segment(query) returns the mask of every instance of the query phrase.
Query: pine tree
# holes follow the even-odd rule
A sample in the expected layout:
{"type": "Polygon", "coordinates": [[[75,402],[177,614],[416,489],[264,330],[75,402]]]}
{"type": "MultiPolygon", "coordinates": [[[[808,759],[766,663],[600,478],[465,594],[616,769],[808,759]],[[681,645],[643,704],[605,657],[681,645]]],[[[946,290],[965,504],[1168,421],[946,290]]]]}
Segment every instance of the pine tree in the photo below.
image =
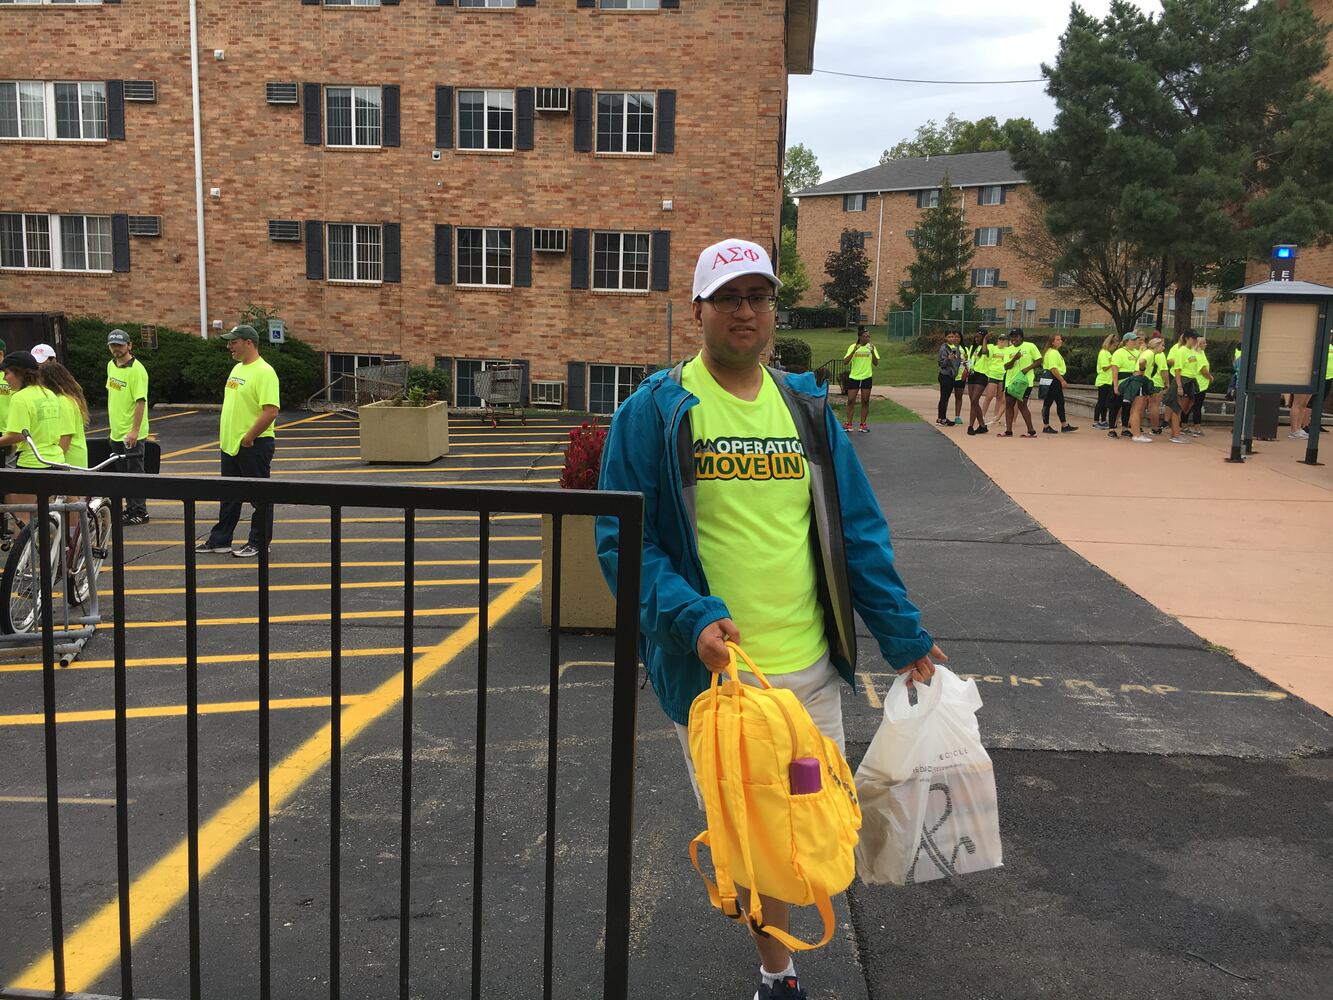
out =
{"type": "Polygon", "coordinates": [[[860,232],[845,228],[840,237],[840,248],[827,254],[825,262],[825,270],[830,280],[821,284],[822,290],[827,299],[842,307],[847,312],[847,324],[851,323],[866,298],[870,287],[869,264],[860,232]]]}
{"type": "Polygon", "coordinates": [[[899,295],[903,308],[910,309],[922,293],[958,294],[967,292],[970,282],[970,267],[974,254],[973,242],[962,209],[961,201],[951,185],[951,179],[946,172],[939,184],[940,196],[936,205],[926,210],[916,225],[913,240],[917,253],[915,260],[908,267],[910,286],[902,288],[899,295]]]}

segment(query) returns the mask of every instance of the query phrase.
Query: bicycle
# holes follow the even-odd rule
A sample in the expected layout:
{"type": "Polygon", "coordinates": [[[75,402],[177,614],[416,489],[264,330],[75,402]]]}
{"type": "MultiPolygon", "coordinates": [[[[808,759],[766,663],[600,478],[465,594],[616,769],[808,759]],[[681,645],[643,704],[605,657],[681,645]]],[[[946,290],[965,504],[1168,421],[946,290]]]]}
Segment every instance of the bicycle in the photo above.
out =
{"type": "MultiPolygon", "coordinates": [[[[97,576],[108,553],[111,539],[111,505],[106,497],[88,497],[70,502],[57,497],[48,514],[50,548],[47,553],[52,591],[63,581],[67,606],[84,608],[95,597],[97,576]],[[77,514],[71,521],[69,513],[77,514]]],[[[39,626],[42,608],[41,570],[38,527],[31,516],[11,543],[0,579],[0,634],[32,633],[39,626]]],[[[34,457],[46,468],[80,472],[100,470],[123,458],[123,454],[114,454],[87,470],[45,460],[26,429],[21,432],[34,457]]]]}

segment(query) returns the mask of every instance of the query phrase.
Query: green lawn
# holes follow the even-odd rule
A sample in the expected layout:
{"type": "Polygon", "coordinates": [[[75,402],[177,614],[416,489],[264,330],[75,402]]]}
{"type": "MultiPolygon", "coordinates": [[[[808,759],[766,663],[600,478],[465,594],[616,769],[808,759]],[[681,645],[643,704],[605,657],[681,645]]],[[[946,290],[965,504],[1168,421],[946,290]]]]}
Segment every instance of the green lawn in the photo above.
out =
{"type": "MultiPolygon", "coordinates": [[[[880,349],[881,361],[874,371],[873,379],[875,385],[936,385],[937,363],[934,355],[908,354],[904,342],[886,343],[886,328],[882,326],[870,326],[872,343],[880,349]]],[[[845,356],[848,346],[857,339],[854,332],[835,329],[817,329],[813,330],[781,330],[778,335],[803,339],[812,346],[812,367],[817,367],[831,359],[841,360],[845,356]]]]}

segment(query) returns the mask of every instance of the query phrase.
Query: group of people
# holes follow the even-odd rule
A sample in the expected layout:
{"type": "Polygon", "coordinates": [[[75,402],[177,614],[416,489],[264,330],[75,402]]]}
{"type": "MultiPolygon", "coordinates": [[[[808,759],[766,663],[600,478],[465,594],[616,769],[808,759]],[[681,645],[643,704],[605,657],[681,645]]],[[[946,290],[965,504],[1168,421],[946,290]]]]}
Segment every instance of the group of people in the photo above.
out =
{"type": "MultiPolygon", "coordinates": [[[[1136,331],[1107,335],[1098,351],[1095,384],[1097,395],[1093,426],[1107,431],[1109,437],[1124,437],[1138,443],[1150,443],[1163,432],[1163,420],[1168,421],[1171,443],[1184,444],[1189,436],[1201,436],[1204,400],[1214,380],[1206,354],[1207,340],[1191,329],[1184,332],[1169,349],[1158,330],[1145,343],[1136,331]]],[[[1236,348],[1233,362],[1239,362],[1240,350],[1236,348]]]]}
{"type": "MultiPolygon", "coordinates": [[[[5,464],[31,470],[45,469],[49,464],[88,468],[87,426],[91,415],[82,387],[47,344],[37,344],[31,349],[6,352],[0,362],[0,447],[6,451],[5,464]]],[[[222,477],[269,478],[275,446],[274,423],[279,411],[279,382],[275,370],[259,355],[259,334],[249,325],[240,325],[223,336],[236,363],[227,378],[219,427],[222,477]]],[[[106,367],[108,436],[112,453],[122,456],[116,466],[121,472],[142,474],[149,431],[148,410],[149,373],[134,355],[130,336],[122,329],[112,329],[106,338],[110,359],[106,367]]],[[[196,548],[197,552],[230,553],[239,558],[253,558],[272,538],[272,505],[256,504],[247,544],[234,550],[231,541],[243,507],[240,502],[223,502],[217,523],[196,548]]],[[[126,497],[121,522],[127,525],[147,525],[150,519],[144,497],[126,497]]],[[[15,504],[34,503],[33,496],[10,494],[6,500],[15,504]]]]}
{"type": "Polygon", "coordinates": [[[971,344],[963,346],[961,333],[948,331],[938,353],[938,380],[940,392],[936,424],[951,426],[962,423],[961,408],[965,390],[969,400],[968,435],[990,433],[990,425],[1004,419],[1004,429],[997,434],[1012,438],[1015,416],[1021,416],[1026,429],[1021,436],[1031,438],[1038,436],[1028,404],[1034,387],[1040,385],[1042,431],[1049,434],[1075,432],[1078,428],[1068,422],[1065,405],[1066,363],[1061,352],[1065,341],[1059,332],[1049,337],[1044,350],[1027,337],[1020,327],[993,335],[983,326],[974,333],[971,344]],[[1058,429],[1050,425],[1053,408],[1059,424],[1058,429]],[[952,397],[954,418],[948,418],[948,403],[952,397]]]}

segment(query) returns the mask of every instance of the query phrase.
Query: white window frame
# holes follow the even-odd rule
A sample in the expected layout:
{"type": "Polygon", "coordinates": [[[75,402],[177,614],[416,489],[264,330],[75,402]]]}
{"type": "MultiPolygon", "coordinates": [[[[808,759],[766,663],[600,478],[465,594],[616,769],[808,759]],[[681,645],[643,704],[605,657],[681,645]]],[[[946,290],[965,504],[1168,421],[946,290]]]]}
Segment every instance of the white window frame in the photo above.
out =
{"type": "MultiPolygon", "coordinates": [[[[613,411],[614,413],[629,395],[621,396],[622,371],[631,373],[628,381],[633,382],[633,372],[643,373],[645,369],[645,365],[627,365],[599,362],[589,362],[585,372],[585,401],[591,408],[592,378],[592,367],[612,368],[614,372],[613,411]]],[[[642,381],[642,377],[628,390],[631,394],[642,381]]]]}
{"type": "MultiPolygon", "coordinates": [[[[455,96],[456,148],[466,152],[513,152],[515,148],[517,119],[516,114],[516,95],[513,89],[472,87],[458,89],[455,96]],[[465,94],[482,94],[482,146],[463,145],[463,100],[465,94]],[[493,108],[502,115],[508,114],[508,124],[509,145],[492,145],[492,132],[490,118],[493,108]]],[[[498,144],[506,130],[502,120],[495,139],[498,144]]]]}
{"type": "Polygon", "coordinates": [[[383,280],[383,234],[381,225],[344,222],[327,222],[325,234],[327,251],[326,278],[330,283],[346,284],[379,285],[383,280]],[[350,229],[352,258],[351,257],[352,277],[333,277],[333,250],[335,229],[350,229]]]}
{"type": "Polygon", "coordinates": [[[1055,273],[1054,282],[1054,287],[1061,288],[1072,288],[1078,285],[1072,273],[1064,271],[1060,271],[1055,273]]]}
{"type": "Polygon", "coordinates": [[[512,229],[500,227],[456,226],[455,231],[454,260],[455,264],[455,283],[459,288],[513,288],[514,242],[512,229]],[[481,282],[462,280],[461,239],[465,232],[482,232],[482,250],[481,282]],[[507,268],[508,281],[490,280],[489,271],[493,266],[498,273],[507,268]],[[500,233],[508,236],[508,247],[501,246],[500,233]],[[507,264],[501,262],[502,254],[507,254],[507,264]],[[490,259],[492,253],[497,254],[493,265],[490,259]]]}
{"type": "Polygon", "coordinates": [[[325,147],[339,149],[377,149],[382,147],[384,123],[383,106],[383,92],[381,86],[341,85],[327,85],[323,89],[324,141],[325,147]],[[336,92],[348,91],[349,107],[351,118],[352,141],[348,143],[330,142],[331,117],[329,104],[331,96],[336,92]],[[378,122],[375,128],[377,138],[375,142],[362,141],[362,137],[358,133],[362,130],[366,131],[365,138],[369,138],[370,124],[360,125],[357,120],[357,99],[372,93],[376,96],[378,117],[378,122]]]}
{"type": "Polygon", "coordinates": [[[111,274],[113,270],[113,255],[110,215],[5,212],[0,215],[11,216],[16,215],[21,218],[21,237],[23,244],[23,265],[4,264],[0,258],[0,269],[8,271],[40,271],[111,274]],[[80,236],[84,267],[72,266],[67,257],[72,258],[75,250],[72,240],[67,240],[62,219],[77,219],[83,222],[80,236]],[[97,236],[105,238],[104,248],[97,251],[100,263],[105,263],[105,267],[89,267],[88,236],[91,220],[96,220],[97,236]],[[35,245],[38,219],[44,220],[46,247],[44,251],[35,245]],[[30,263],[29,254],[45,252],[48,261],[46,265],[30,263]],[[35,231],[30,234],[29,226],[35,231]]]}
{"type": "Polygon", "coordinates": [[[1243,312],[1239,311],[1223,311],[1221,315],[1221,326],[1226,329],[1241,329],[1243,318],[1243,312]]]}
{"type": "Polygon", "coordinates": [[[1003,185],[986,185],[981,187],[978,204],[982,206],[997,206],[1002,204],[1003,194],[1003,185]]]}
{"type": "MultiPolygon", "coordinates": [[[[594,152],[598,155],[625,156],[650,156],[655,153],[658,131],[657,127],[658,123],[655,91],[620,90],[602,90],[594,93],[594,152]],[[646,102],[649,107],[652,117],[650,148],[646,150],[629,150],[629,123],[631,115],[629,97],[638,98],[641,103],[646,102]],[[600,104],[602,96],[618,96],[623,99],[619,117],[619,135],[620,149],[600,149],[603,135],[614,135],[614,133],[603,133],[601,126],[600,104]]],[[[633,134],[637,137],[640,133],[636,130],[633,134]]]]}
{"type": "Polygon", "coordinates": [[[376,7],[380,6],[380,0],[323,0],[324,6],[337,7],[376,7]]]}
{"type": "Polygon", "coordinates": [[[844,194],[843,209],[844,212],[864,212],[866,209],[866,195],[862,193],[844,194]]]}
{"type": "Polygon", "coordinates": [[[983,248],[991,248],[999,245],[1000,235],[1000,227],[979,227],[977,231],[976,246],[983,248]]]}
{"type": "Polygon", "coordinates": [[[599,0],[598,5],[599,9],[608,10],[656,10],[660,8],[660,0],[599,0]]]}
{"type": "Polygon", "coordinates": [[[1076,319],[1076,313],[1080,310],[1064,308],[1058,308],[1054,310],[1052,326],[1059,328],[1070,328],[1074,327],[1076,319]]]}
{"type": "Polygon", "coordinates": [[[83,81],[65,80],[49,81],[27,80],[0,80],[0,86],[14,86],[20,134],[15,136],[0,136],[0,142],[11,141],[85,142],[90,143],[107,143],[107,98],[105,81],[83,81]],[[57,137],[56,86],[74,86],[78,88],[79,100],[79,136],[57,137]],[[22,135],[24,122],[20,88],[40,88],[43,135],[22,135]],[[102,113],[100,120],[86,115],[86,101],[88,96],[100,96],[102,113]],[[90,127],[100,124],[101,135],[86,135],[90,127]]]}
{"type": "Polygon", "coordinates": [[[975,283],[972,287],[979,288],[993,288],[998,287],[999,275],[999,268],[977,268],[975,271],[975,283]]]}
{"type": "Polygon", "coordinates": [[[926,198],[925,204],[918,206],[923,210],[938,207],[940,197],[942,192],[938,187],[931,189],[922,189],[930,196],[926,198]]]}
{"type": "MultiPolygon", "coordinates": [[[[603,292],[627,292],[645,294],[650,291],[652,262],[651,257],[651,234],[642,232],[628,231],[594,231],[592,241],[592,290],[603,292]],[[597,275],[598,240],[614,236],[618,242],[616,250],[616,285],[598,284],[597,275]],[[642,272],[642,287],[632,284],[626,285],[626,275],[638,275],[638,269],[626,269],[627,252],[625,246],[629,237],[644,240],[645,249],[644,256],[645,267],[642,272]]],[[[636,251],[630,250],[627,255],[635,255],[636,251]]]]}
{"type": "Polygon", "coordinates": [[[510,9],[515,7],[515,0],[456,0],[457,6],[461,9],[510,9]]]}
{"type": "Polygon", "coordinates": [[[0,0],[0,5],[13,5],[17,6],[28,5],[59,5],[63,6],[86,5],[101,5],[103,0],[0,0]]]}

